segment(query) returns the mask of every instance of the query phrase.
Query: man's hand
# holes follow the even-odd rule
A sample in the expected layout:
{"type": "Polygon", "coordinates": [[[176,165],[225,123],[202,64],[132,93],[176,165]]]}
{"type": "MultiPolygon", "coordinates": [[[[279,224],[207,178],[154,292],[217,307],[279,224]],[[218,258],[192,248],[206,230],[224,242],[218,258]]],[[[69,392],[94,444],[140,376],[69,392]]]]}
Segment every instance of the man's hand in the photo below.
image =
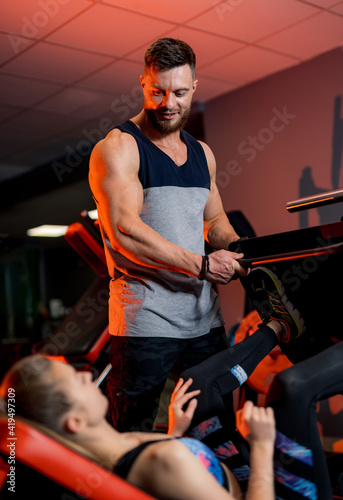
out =
{"type": "Polygon", "coordinates": [[[196,390],[186,393],[186,392],[191,385],[193,381],[190,377],[185,383],[181,377],[177,383],[172,394],[169,409],[169,419],[168,434],[174,437],[180,437],[184,435],[192,420],[197,404],[196,396],[200,394],[200,390],[196,390]],[[183,411],[183,407],[188,403],[187,408],[183,411]]]}
{"type": "Polygon", "coordinates": [[[223,249],[209,253],[209,271],[205,275],[205,279],[210,282],[217,284],[226,284],[240,276],[245,276],[249,274],[250,270],[243,267],[237,260],[244,257],[242,253],[231,252],[223,249]]]}

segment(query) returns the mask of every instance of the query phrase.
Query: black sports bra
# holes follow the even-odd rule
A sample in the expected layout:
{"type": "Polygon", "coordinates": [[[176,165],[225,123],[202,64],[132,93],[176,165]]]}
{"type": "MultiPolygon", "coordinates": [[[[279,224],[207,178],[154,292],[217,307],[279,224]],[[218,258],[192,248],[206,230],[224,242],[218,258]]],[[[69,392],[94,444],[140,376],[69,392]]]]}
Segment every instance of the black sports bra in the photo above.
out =
{"type": "MultiPolygon", "coordinates": [[[[229,491],[229,485],[226,473],[222,465],[210,448],[200,441],[190,438],[178,438],[178,441],[181,441],[218,481],[223,487],[229,491]]],[[[114,471],[117,475],[125,479],[126,479],[133,464],[139,455],[145,448],[154,443],[160,442],[160,440],[152,441],[145,442],[123,455],[115,466],[114,471]]]]}

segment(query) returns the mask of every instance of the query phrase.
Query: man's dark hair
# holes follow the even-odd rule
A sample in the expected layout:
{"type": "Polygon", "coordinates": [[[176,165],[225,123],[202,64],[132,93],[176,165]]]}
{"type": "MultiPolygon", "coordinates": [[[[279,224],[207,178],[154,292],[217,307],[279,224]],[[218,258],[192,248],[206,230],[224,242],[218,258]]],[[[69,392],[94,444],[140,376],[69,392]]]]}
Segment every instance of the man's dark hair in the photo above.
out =
{"type": "Polygon", "coordinates": [[[149,68],[153,67],[160,71],[165,71],[180,66],[188,64],[191,69],[193,78],[195,77],[196,57],[191,47],[186,42],[176,39],[164,37],[159,39],[151,45],[146,51],[144,60],[145,64],[145,68],[149,68]]]}

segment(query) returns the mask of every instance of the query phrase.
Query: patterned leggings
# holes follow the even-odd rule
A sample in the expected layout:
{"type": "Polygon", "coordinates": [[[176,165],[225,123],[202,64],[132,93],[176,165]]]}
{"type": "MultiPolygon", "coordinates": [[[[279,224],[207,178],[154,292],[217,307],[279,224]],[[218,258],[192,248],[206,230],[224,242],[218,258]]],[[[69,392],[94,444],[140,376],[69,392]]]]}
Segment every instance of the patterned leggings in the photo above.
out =
{"type": "MultiPolygon", "coordinates": [[[[325,456],[318,431],[316,415],[316,402],[343,392],[343,341],[312,357],[285,370],[276,376],[268,394],[268,404],[274,408],[277,425],[277,437],[275,445],[275,484],[277,499],[292,500],[310,499],[329,500],[333,495],[325,456]]],[[[246,380],[257,365],[276,346],[276,337],[273,331],[265,325],[242,342],[183,372],[182,377],[187,380],[191,376],[194,381],[190,390],[200,388],[201,392],[198,398],[198,404],[188,436],[204,441],[232,471],[245,492],[249,475],[249,460],[248,447],[236,430],[232,396],[232,391],[246,380]]]]}
{"type": "Polygon", "coordinates": [[[247,446],[237,431],[235,425],[235,416],[233,404],[232,392],[246,381],[258,364],[277,344],[277,338],[273,330],[267,326],[263,325],[252,335],[241,342],[213,356],[207,360],[196,366],[184,371],[181,375],[186,381],[190,377],[194,380],[190,389],[200,389],[201,393],[197,397],[198,403],[192,423],[188,432],[189,437],[201,440],[213,450],[218,458],[227,465],[241,485],[243,491],[246,490],[249,473],[249,456],[247,446]]]}
{"type": "MultiPolygon", "coordinates": [[[[328,500],[332,498],[332,488],[326,459],[317,425],[317,402],[339,394],[343,394],[343,342],[339,342],[316,355],[295,365],[280,373],[275,379],[268,393],[267,404],[274,408],[277,425],[278,437],[276,444],[275,465],[276,489],[281,498],[289,499],[307,498],[317,500],[328,500]]],[[[343,435],[343,411],[334,420],[341,423],[336,431],[343,435]]]]}

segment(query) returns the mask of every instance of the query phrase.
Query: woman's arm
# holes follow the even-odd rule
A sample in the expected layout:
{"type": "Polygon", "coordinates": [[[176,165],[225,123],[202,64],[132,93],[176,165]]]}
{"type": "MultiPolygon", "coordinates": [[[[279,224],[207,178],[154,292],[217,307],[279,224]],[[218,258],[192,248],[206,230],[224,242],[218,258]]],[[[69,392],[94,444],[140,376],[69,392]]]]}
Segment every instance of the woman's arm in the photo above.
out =
{"type": "Polygon", "coordinates": [[[275,500],[273,462],[275,435],[276,435],[274,414],[272,408],[268,407],[267,408],[254,406],[251,401],[247,401],[241,411],[237,412],[237,428],[242,435],[248,442],[250,446],[250,474],[246,500],[275,500]]]}

